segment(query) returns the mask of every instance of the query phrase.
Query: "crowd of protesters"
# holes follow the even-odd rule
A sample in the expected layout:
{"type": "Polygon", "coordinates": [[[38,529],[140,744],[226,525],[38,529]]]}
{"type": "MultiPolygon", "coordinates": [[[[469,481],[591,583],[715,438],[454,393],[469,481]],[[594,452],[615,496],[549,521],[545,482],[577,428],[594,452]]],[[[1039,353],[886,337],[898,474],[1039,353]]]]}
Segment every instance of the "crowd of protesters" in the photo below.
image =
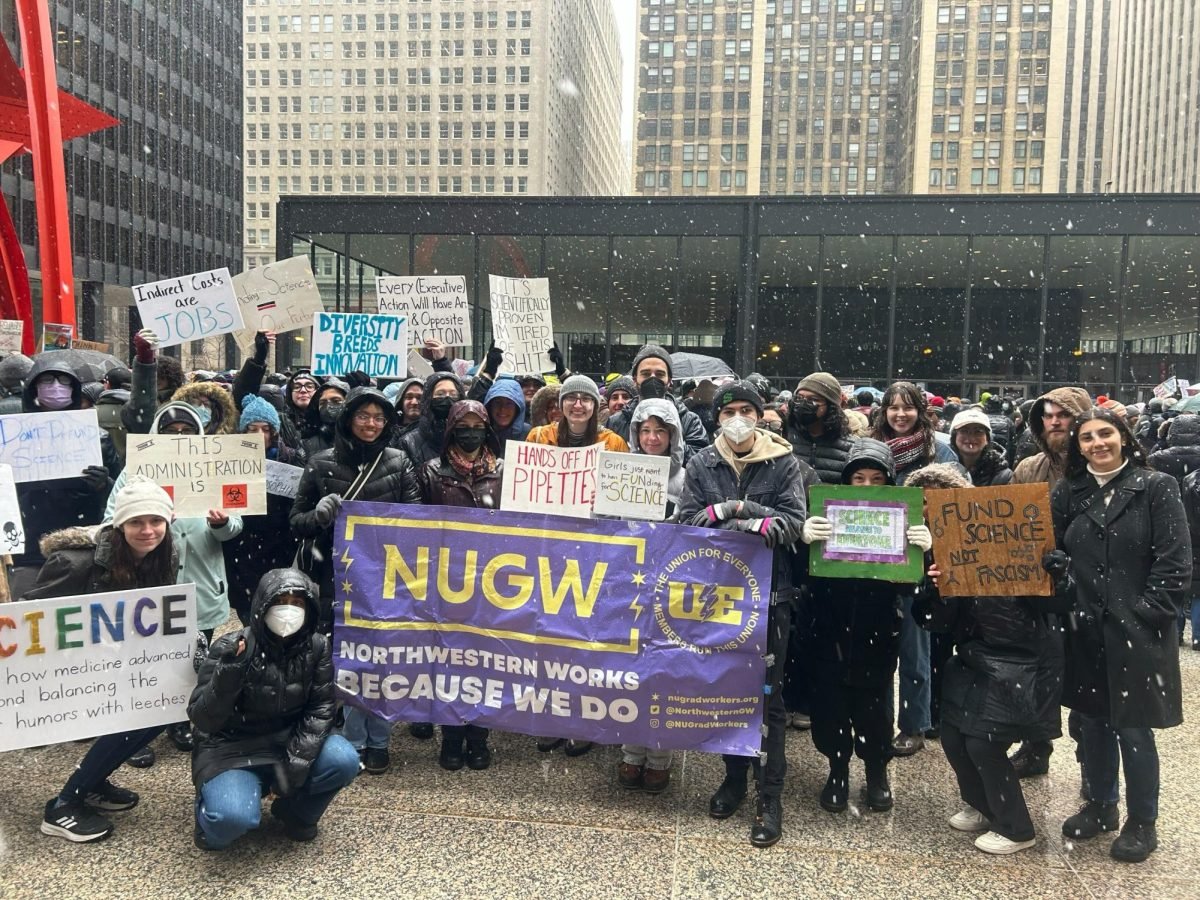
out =
{"type": "MultiPolygon", "coordinates": [[[[1137,863],[1155,850],[1160,778],[1154,733],[1183,719],[1179,659],[1190,602],[1192,649],[1200,651],[1200,602],[1191,603],[1195,544],[1200,538],[1200,417],[1172,398],[1131,405],[1063,386],[1024,403],[984,394],[979,402],[933,396],[908,381],[846,395],[835,373],[815,372],[781,393],[763,376],[679,382],[666,349],[647,343],[627,373],[598,382],[568,371],[554,348],[555,377],[500,375],[502,353],[492,346],[478,370],[460,379],[436,342],[426,347],[433,375],[380,385],[358,372],[335,378],[268,372],[269,335],[257,335],[254,354],[236,374],[184,373],[145,330],[135,337],[133,362],[97,385],[49,353],[0,361],[0,413],[97,408],[105,462],[73,478],[17,486],[28,542],[9,574],[12,597],[30,599],[192,582],[204,641],[188,721],[166,729],[172,744],[192,754],[196,846],[219,851],[259,824],[263,794],[293,840],[312,840],[324,809],[359,772],[387,772],[391,723],[336,700],[331,655],[334,523],[345,500],[497,509],[505,447],[511,440],[669,456],[668,521],[751,534],[773,551],[762,752],[757,758],[730,756],[707,808],[714,819],[733,818],[755,786],[750,843],[768,848],[782,837],[786,739],[805,729],[828,762],[828,779],[814,801],[834,815],[850,807],[852,756],[863,761],[865,807],[882,814],[895,806],[888,766],[940,740],[965,806],[947,822],[987,854],[1013,854],[1036,842],[1020,779],[1046,774],[1066,706],[1084,804],[1061,828],[1074,841],[1120,829],[1110,854],[1137,863]],[[910,525],[904,538],[925,554],[926,577],[920,584],[814,577],[806,546],[831,539],[831,521],[809,513],[808,492],[816,484],[960,489],[1038,483],[1049,484],[1056,546],[1041,562],[1055,589],[1050,597],[942,597],[929,527],[910,525]],[[266,515],[178,518],[160,486],[122,472],[124,449],[133,433],[224,434],[262,433],[268,459],[303,467],[295,500],[270,496],[266,515]],[[1124,769],[1126,819],[1118,814],[1118,774],[1124,769]],[[240,626],[209,642],[234,612],[240,626]]],[[[44,812],[41,831],[77,842],[97,841],[114,830],[109,814],[133,808],[139,797],[110,779],[121,764],[153,765],[157,727],[99,738],[44,812]]],[[[671,784],[671,752],[625,744],[614,780],[622,787],[660,794],[671,784]]],[[[484,770],[492,763],[486,727],[442,726],[438,763],[447,770],[484,770]]],[[[593,745],[545,736],[530,747],[582,755],[593,745]]],[[[434,725],[413,721],[407,728],[416,738],[433,738],[434,725]]]]}

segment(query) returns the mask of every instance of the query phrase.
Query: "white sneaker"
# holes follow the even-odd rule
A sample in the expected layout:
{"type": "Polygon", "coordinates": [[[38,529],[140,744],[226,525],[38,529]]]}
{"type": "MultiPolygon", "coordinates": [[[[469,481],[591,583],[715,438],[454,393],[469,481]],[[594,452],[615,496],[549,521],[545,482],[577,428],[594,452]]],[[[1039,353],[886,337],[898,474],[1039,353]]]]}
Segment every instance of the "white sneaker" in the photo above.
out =
{"type": "Polygon", "coordinates": [[[997,833],[989,831],[976,839],[975,846],[981,851],[995,855],[1006,855],[1015,853],[1034,846],[1036,839],[1031,839],[1024,841],[1013,841],[997,833]]]}
{"type": "Polygon", "coordinates": [[[989,825],[987,818],[981,813],[973,808],[968,806],[949,819],[950,826],[956,830],[964,832],[975,832],[986,831],[989,825]]]}

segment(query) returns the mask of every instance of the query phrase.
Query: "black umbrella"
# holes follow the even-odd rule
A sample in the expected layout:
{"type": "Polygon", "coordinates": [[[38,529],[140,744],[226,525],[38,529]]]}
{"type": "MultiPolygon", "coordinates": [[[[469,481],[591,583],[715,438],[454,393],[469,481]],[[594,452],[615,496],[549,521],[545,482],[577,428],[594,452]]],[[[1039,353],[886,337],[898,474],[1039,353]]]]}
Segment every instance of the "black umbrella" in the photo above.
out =
{"type": "Polygon", "coordinates": [[[114,356],[100,351],[83,349],[47,350],[32,357],[35,363],[44,357],[52,357],[55,362],[64,363],[76,371],[82,382],[102,381],[109,370],[115,368],[127,368],[126,364],[114,356]]]}
{"type": "Polygon", "coordinates": [[[671,353],[672,381],[677,382],[687,379],[694,379],[726,377],[736,378],[736,373],[727,363],[718,358],[702,354],[686,352],[671,353]]]}

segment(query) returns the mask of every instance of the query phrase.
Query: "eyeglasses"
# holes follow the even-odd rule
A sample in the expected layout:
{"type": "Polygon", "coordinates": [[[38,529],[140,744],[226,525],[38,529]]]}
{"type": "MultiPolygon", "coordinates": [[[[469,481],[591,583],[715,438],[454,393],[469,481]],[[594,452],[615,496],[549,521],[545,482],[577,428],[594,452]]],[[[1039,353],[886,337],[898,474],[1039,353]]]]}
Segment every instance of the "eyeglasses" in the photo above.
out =
{"type": "Polygon", "coordinates": [[[293,384],[293,393],[313,393],[316,389],[316,385],[305,382],[298,382],[293,384]]]}
{"type": "Polygon", "coordinates": [[[572,394],[563,398],[562,403],[564,406],[573,405],[580,405],[589,406],[595,404],[595,400],[590,396],[583,394],[572,394]]]}
{"type": "Polygon", "coordinates": [[[58,374],[48,373],[38,378],[38,383],[56,383],[60,385],[68,386],[72,384],[73,380],[68,374],[58,374]]]}
{"type": "Polygon", "coordinates": [[[354,417],[355,423],[360,425],[375,424],[381,426],[387,424],[387,417],[384,415],[373,415],[366,413],[357,413],[354,417]]]}

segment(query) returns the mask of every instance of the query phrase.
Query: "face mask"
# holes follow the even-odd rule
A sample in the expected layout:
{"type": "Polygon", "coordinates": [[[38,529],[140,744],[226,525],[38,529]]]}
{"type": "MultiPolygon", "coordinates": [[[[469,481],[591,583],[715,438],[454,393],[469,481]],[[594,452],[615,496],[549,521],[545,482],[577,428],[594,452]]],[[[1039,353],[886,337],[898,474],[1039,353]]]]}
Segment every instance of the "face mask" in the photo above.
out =
{"type": "Polygon", "coordinates": [[[325,425],[333,425],[341,414],[343,408],[343,404],[330,404],[319,408],[320,421],[325,425]]]}
{"type": "Polygon", "coordinates": [[[454,397],[439,397],[433,399],[430,404],[430,408],[432,413],[435,418],[443,420],[447,418],[451,408],[456,401],[454,397]]]}
{"type": "Polygon", "coordinates": [[[721,423],[721,429],[730,442],[736,445],[745,442],[753,433],[755,429],[755,422],[742,416],[735,416],[721,423]]]}
{"type": "Polygon", "coordinates": [[[648,378],[639,385],[639,395],[641,399],[664,399],[667,395],[667,386],[663,382],[656,378],[648,378]]]}
{"type": "Polygon", "coordinates": [[[212,414],[210,408],[203,406],[197,406],[196,411],[202,425],[206,430],[212,420],[212,414]]]}
{"type": "Polygon", "coordinates": [[[808,425],[817,421],[819,417],[816,404],[812,400],[798,399],[792,400],[792,416],[800,425],[808,425]]]}
{"type": "Polygon", "coordinates": [[[297,632],[303,627],[306,616],[305,609],[297,606],[279,604],[271,607],[264,616],[264,622],[269,631],[278,636],[284,638],[291,636],[297,632]]]}
{"type": "Polygon", "coordinates": [[[455,443],[464,450],[470,453],[479,449],[484,444],[486,433],[484,429],[465,427],[454,429],[453,435],[455,443]]]}
{"type": "Polygon", "coordinates": [[[55,380],[38,382],[37,389],[37,398],[40,407],[47,410],[64,410],[73,403],[73,386],[60,384],[55,380]]]}

